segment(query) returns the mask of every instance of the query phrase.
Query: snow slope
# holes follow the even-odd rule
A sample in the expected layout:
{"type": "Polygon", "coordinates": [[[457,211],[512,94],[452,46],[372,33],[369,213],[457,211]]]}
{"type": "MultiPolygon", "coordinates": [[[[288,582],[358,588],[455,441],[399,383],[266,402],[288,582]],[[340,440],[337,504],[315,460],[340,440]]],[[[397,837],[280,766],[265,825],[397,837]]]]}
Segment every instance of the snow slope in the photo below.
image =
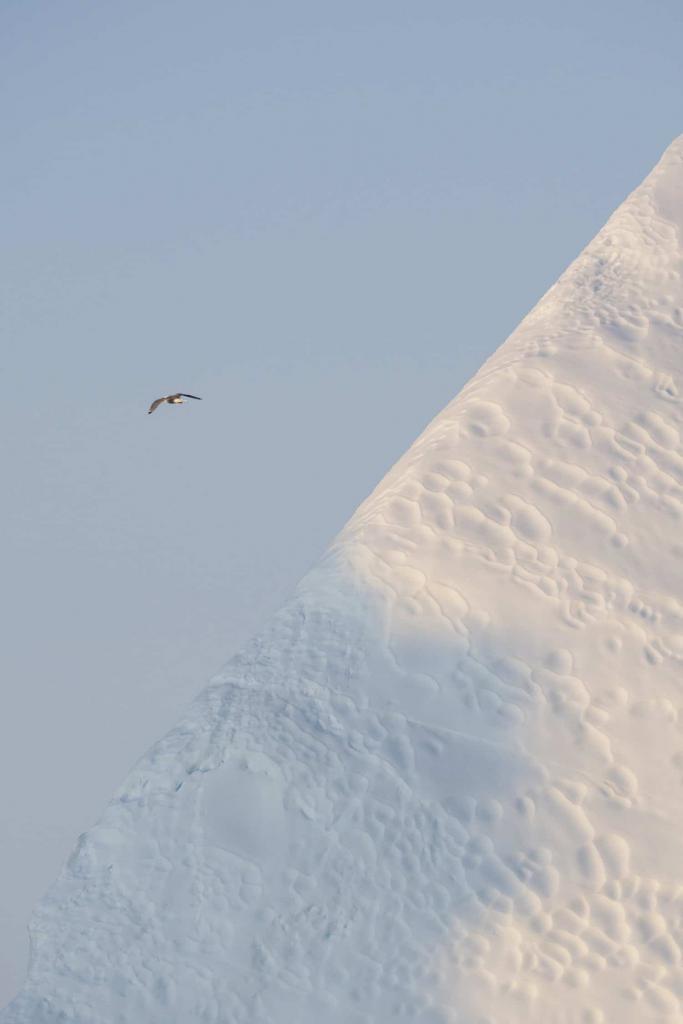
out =
{"type": "Polygon", "coordinates": [[[430,426],[369,497],[273,622],[208,687],[181,724],[143,758],[93,829],[85,835],[32,921],[32,968],[24,991],[0,1017],[2,1024],[374,1024],[403,1020],[416,1024],[630,1024],[683,1019],[683,380],[683,136],[497,353],[430,426]]]}

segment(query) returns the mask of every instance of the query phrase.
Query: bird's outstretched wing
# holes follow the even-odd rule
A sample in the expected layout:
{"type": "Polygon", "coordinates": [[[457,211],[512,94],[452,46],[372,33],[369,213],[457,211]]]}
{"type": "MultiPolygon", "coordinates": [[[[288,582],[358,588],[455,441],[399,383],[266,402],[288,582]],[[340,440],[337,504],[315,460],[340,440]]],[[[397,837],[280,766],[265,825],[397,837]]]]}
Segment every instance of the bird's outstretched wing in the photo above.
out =
{"type": "Polygon", "coordinates": [[[181,397],[185,397],[192,398],[198,400],[203,400],[198,396],[196,396],[185,393],[179,393],[181,397]]]}
{"type": "Polygon", "coordinates": [[[152,413],[158,408],[160,404],[164,403],[166,401],[166,397],[162,397],[155,400],[151,405],[148,411],[148,415],[152,413]]]}

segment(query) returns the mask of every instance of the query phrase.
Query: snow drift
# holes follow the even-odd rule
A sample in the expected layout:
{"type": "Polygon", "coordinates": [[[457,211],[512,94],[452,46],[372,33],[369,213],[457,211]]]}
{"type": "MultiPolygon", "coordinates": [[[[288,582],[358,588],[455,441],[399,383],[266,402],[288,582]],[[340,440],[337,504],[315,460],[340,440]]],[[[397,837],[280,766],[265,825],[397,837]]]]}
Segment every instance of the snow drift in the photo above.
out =
{"type": "Polygon", "coordinates": [[[497,353],[422,435],[358,511],[280,613],[201,695],[183,722],[144,757],[94,828],[81,838],[65,870],[34,915],[29,981],[0,1019],[3,1024],[360,1024],[605,1024],[680,1020],[683,1013],[683,307],[683,136],[497,353]]]}

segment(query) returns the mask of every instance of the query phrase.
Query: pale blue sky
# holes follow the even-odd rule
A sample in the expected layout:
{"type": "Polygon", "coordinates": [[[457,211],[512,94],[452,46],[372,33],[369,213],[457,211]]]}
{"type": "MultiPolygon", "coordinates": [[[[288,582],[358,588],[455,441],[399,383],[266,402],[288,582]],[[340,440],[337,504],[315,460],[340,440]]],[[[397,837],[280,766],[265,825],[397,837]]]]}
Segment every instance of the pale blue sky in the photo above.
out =
{"type": "Polygon", "coordinates": [[[22,975],[29,908],[56,873],[76,834],[88,826],[137,756],[171,724],[189,698],[281,600],[392,462],[505,337],[683,128],[683,7],[678,1],[465,4],[454,2],[177,2],[146,0],[89,3],[6,0],[0,11],[0,69],[3,136],[0,277],[3,292],[2,523],[3,606],[0,830],[0,1001],[9,998],[22,975]],[[204,402],[145,416],[151,399],[176,388],[204,396],[204,402]]]}

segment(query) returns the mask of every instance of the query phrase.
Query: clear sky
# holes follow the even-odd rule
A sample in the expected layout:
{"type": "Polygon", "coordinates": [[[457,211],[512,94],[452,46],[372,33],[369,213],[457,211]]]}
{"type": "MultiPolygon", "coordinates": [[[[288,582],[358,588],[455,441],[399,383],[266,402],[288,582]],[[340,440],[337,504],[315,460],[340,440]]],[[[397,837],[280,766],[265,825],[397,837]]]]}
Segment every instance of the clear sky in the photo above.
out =
{"type": "Polygon", "coordinates": [[[0,1004],[14,993],[24,971],[29,910],[58,871],[78,832],[89,826],[133,762],[178,717],[187,701],[279,603],[394,460],[500,343],[683,129],[683,5],[677,0],[471,2],[134,0],[101,3],[7,0],[0,8],[1,197],[2,403],[0,734],[0,1004]],[[151,399],[178,388],[203,396],[203,402],[145,415],[151,399]]]}

